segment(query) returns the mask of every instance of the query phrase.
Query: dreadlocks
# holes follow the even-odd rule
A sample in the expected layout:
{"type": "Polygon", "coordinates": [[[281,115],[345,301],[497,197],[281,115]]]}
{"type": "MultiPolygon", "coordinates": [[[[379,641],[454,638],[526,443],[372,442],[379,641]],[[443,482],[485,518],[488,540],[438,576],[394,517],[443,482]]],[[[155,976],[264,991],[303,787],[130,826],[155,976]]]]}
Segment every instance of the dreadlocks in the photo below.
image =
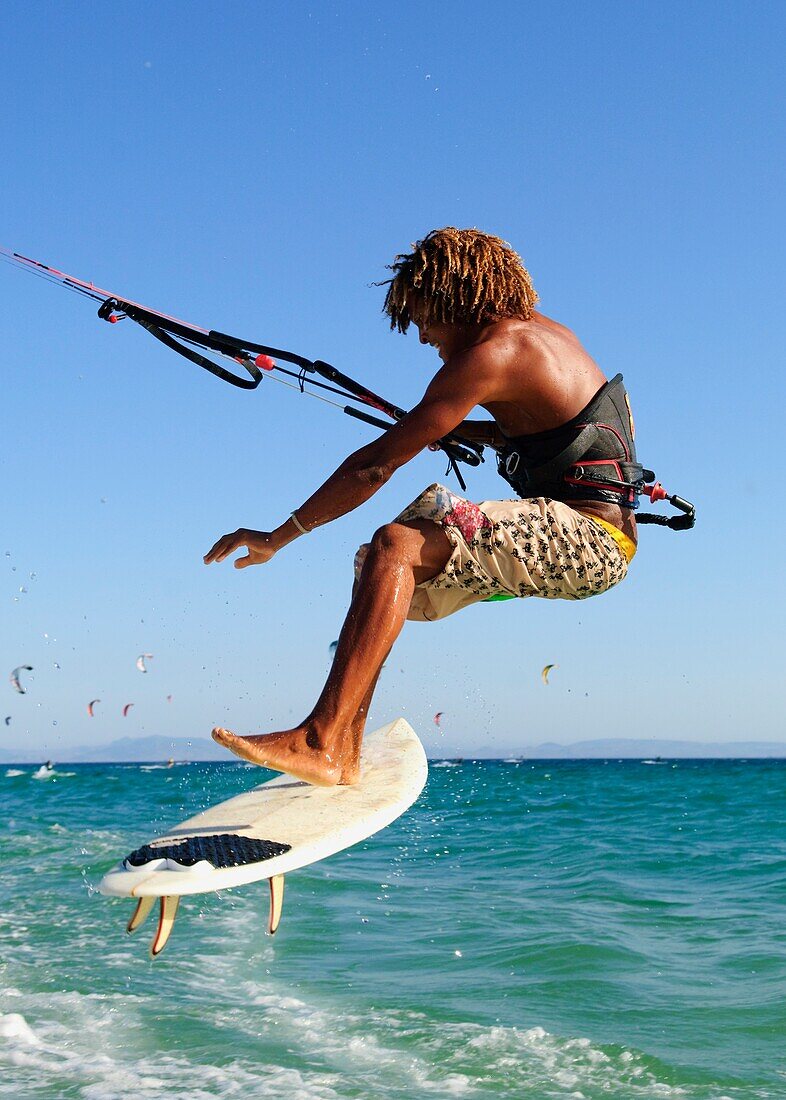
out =
{"type": "Polygon", "coordinates": [[[472,229],[446,227],[431,232],[413,245],[413,253],[397,255],[388,269],[395,273],[389,281],[383,310],[390,318],[391,327],[406,332],[413,317],[413,304],[419,322],[481,324],[507,317],[529,318],[538,296],[518,254],[500,238],[472,229]]]}

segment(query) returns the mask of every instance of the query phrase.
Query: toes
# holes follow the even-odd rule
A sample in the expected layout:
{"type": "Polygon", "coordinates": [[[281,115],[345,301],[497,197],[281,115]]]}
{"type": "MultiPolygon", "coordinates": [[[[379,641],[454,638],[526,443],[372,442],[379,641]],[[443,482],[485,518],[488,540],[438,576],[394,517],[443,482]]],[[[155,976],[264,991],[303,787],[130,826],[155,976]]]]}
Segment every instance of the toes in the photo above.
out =
{"type": "Polygon", "coordinates": [[[235,738],[231,732],[219,727],[217,727],[212,730],[212,738],[221,745],[229,745],[235,738]]]}

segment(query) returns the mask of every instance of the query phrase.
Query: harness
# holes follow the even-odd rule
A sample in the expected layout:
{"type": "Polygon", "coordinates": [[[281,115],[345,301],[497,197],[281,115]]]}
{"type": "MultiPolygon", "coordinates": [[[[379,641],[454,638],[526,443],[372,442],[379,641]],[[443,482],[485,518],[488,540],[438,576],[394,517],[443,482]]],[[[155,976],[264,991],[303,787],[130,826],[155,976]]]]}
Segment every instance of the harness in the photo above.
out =
{"type": "Polygon", "coordinates": [[[666,499],[683,514],[669,518],[647,514],[638,516],[638,522],[662,524],[678,530],[691,528],[695,522],[695,509],[690,503],[677,496],[671,496],[654,480],[655,472],[643,468],[637,461],[634,439],[634,427],[630,404],[620,373],[602,386],[584,409],[566,423],[550,430],[507,438],[497,455],[498,471],[521,498],[546,497],[558,500],[599,501],[632,510],[638,509],[638,495],[647,495],[652,502],[666,499]]]}

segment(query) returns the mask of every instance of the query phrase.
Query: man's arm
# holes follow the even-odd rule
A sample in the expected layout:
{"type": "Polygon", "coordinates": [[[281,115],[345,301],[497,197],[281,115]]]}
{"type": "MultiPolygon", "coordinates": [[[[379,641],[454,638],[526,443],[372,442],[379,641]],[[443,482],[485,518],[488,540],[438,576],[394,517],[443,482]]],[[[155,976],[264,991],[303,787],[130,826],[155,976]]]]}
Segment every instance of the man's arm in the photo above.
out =
{"type": "Polygon", "coordinates": [[[234,562],[240,568],[269,561],[278,551],[298,537],[353,510],[370,498],[386,483],[395,471],[431,444],[457,429],[469,412],[485,399],[488,373],[483,367],[484,354],[475,349],[471,349],[442,368],[431,382],[422,400],[405,417],[376,440],[350,455],[311,497],[295,511],[296,518],[290,518],[273,531],[238,530],[219,539],[204,558],[206,564],[223,560],[242,546],[248,547],[248,554],[234,562]]]}
{"type": "Polygon", "coordinates": [[[334,473],[297,511],[298,522],[308,530],[344,515],[369,499],[388,481],[395,471],[431,444],[454,431],[461,435],[459,428],[468,412],[484,397],[483,372],[472,368],[469,352],[442,368],[432,381],[422,399],[401,421],[376,440],[349,456],[334,473]]]}
{"type": "Polygon", "coordinates": [[[239,568],[268,561],[282,548],[300,536],[353,510],[372,497],[389,479],[395,471],[431,444],[458,429],[470,411],[493,395],[496,372],[495,357],[483,348],[470,348],[442,367],[430,384],[423,398],[405,417],[376,440],[350,455],[310,498],[297,508],[292,517],[271,532],[240,529],[219,539],[204,558],[206,564],[223,560],[241,546],[248,547],[248,554],[234,563],[239,568]]]}

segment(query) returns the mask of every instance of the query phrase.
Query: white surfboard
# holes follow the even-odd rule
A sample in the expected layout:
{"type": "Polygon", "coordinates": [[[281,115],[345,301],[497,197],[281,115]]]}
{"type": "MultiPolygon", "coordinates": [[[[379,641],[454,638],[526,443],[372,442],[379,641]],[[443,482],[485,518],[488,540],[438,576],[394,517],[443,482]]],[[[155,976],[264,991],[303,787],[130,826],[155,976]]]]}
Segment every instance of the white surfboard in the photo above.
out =
{"type": "Polygon", "coordinates": [[[427,762],[421,742],[407,722],[400,718],[364,738],[361,755],[361,776],[357,785],[322,788],[282,775],[206,810],[135,850],[102,879],[98,889],[106,895],[139,899],[126,931],[134,932],[150,914],[156,898],[160,899],[158,928],[150,949],[154,958],[162,950],[171,932],[180,896],[220,890],[266,879],[270,881],[270,917],[267,930],[273,935],[280,921],[285,874],[352,846],[393,822],[417,799],[427,779],[427,762]]]}

